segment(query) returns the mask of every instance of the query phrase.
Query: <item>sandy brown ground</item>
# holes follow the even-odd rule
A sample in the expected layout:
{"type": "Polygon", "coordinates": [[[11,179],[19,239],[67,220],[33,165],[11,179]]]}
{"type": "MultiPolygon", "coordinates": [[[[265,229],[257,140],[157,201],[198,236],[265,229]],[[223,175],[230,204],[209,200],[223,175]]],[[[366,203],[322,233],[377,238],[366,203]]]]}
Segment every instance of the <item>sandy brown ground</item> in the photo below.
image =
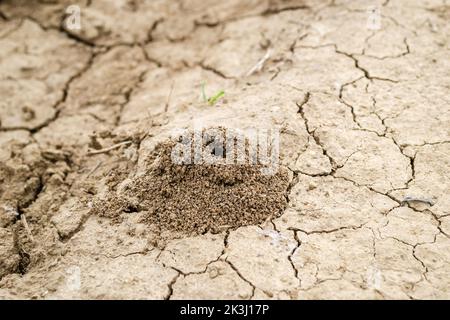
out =
{"type": "Polygon", "coordinates": [[[65,8],[74,1],[0,0],[0,298],[118,298],[181,299],[185,298],[278,299],[344,298],[369,299],[450,299],[450,2],[443,0],[415,1],[388,0],[378,3],[381,10],[381,29],[367,28],[368,8],[377,1],[188,0],[168,1],[77,1],[81,9],[81,31],[68,30],[63,23],[65,8]],[[141,212],[129,212],[120,224],[91,214],[92,199],[106,194],[109,172],[125,172],[123,179],[130,179],[145,171],[151,150],[174,129],[197,124],[243,127],[281,127],[281,162],[292,172],[288,206],[282,216],[262,225],[248,226],[215,234],[175,237],[162,246],[156,245],[147,225],[138,222],[141,212]],[[205,81],[209,95],[224,88],[226,98],[213,107],[200,101],[201,82],[205,81]],[[88,155],[94,131],[102,148],[128,141],[132,141],[107,153],[88,155]],[[248,76],[248,71],[271,50],[263,69],[248,76]],[[416,196],[431,201],[433,205],[403,199],[416,196]]]}

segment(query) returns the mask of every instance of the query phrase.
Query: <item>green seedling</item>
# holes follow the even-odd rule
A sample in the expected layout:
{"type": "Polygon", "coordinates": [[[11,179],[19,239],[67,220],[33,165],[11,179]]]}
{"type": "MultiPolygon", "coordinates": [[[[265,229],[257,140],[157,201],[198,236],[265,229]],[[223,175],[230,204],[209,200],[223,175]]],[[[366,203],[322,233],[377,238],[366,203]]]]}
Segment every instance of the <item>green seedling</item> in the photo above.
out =
{"type": "Polygon", "coordinates": [[[213,96],[208,99],[208,104],[212,106],[213,105],[224,96],[225,92],[222,90],[221,90],[218,92],[213,96]]]}
{"type": "Polygon", "coordinates": [[[211,106],[217,103],[225,94],[224,90],[221,90],[216,93],[216,94],[209,98],[207,98],[205,91],[205,82],[203,82],[201,86],[202,92],[202,98],[204,102],[209,102],[207,103],[211,106]]]}

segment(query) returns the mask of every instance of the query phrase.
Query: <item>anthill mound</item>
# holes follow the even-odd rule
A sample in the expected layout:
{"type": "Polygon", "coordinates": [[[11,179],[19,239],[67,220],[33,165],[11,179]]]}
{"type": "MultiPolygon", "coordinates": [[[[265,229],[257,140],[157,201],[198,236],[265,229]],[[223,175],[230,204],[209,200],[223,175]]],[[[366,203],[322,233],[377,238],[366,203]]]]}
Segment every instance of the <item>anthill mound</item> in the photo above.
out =
{"type": "MultiPolygon", "coordinates": [[[[171,156],[174,147],[180,141],[168,140],[157,146],[148,160],[149,168],[145,174],[135,178],[120,193],[112,195],[105,201],[97,202],[94,206],[94,211],[103,216],[119,217],[130,212],[143,212],[144,222],[155,226],[161,230],[169,230],[178,232],[199,234],[207,232],[219,232],[226,229],[262,223],[268,219],[280,216],[287,204],[286,195],[289,184],[289,178],[285,169],[279,168],[276,173],[268,175],[263,173],[263,165],[250,163],[240,164],[236,163],[224,164],[224,158],[226,143],[213,146],[212,153],[207,152],[212,158],[219,157],[219,161],[212,163],[202,163],[176,164],[171,156]]],[[[211,137],[202,138],[202,151],[211,147],[211,137]]],[[[248,156],[248,145],[246,141],[246,155],[248,156]]]]}

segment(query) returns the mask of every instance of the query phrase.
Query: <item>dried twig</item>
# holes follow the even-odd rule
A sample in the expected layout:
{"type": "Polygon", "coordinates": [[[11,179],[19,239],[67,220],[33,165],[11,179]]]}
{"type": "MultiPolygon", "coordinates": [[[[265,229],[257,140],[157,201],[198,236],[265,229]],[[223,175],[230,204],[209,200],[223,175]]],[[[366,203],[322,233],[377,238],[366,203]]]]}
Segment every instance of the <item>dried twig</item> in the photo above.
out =
{"type": "Polygon", "coordinates": [[[30,240],[34,242],[34,239],[32,235],[31,229],[30,229],[28,224],[26,218],[25,214],[22,213],[20,217],[22,223],[24,227],[27,232],[28,236],[29,236],[30,240]]]}
{"type": "Polygon", "coordinates": [[[99,168],[102,163],[102,161],[98,161],[98,162],[94,168],[88,173],[86,178],[87,178],[92,174],[99,168]]]}
{"type": "Polygon", "coordinates": [[[87,155],[94,155],[98,154],[105,153],[118,148],[123,145],[127,145],[132,143],[132,141],[123,141],[125,142],[118,143],[114,145],[103,149],[91,151],[87,152],[87,155]]]}
{"type": "Polygon", "coordinates": [[[271,53],[271,49],[268,49],[266,53],[251,69],[247,72],[246,76],[249,76],[253,74],[253,73],[261,70],[265,62],[269,59],[272,52],[271,53]]]}
{"type": "Polygon", "coordinates": [[[170,90],[165,106],[164,112],[167,112],[169,107],[170,101],[172,94],[174,86],[175,83],[173,81],[170,89],[170,90]]]}

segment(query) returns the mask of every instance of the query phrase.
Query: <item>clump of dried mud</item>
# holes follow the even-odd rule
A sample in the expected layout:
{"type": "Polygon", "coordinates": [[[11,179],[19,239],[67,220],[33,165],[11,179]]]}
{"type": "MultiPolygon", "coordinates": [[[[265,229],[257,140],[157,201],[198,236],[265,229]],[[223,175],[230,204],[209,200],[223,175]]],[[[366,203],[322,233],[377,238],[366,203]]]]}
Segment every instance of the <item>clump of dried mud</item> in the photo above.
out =
{"type": "MultiPolygon", "coordinates": [[[[289,178],[286,170],[281,168],[273,175],[262,174],[262,164],[227,164],[221,163],[205,164],[175,164],[171,158],[171,153],[176,141],[170,139],[159,144],[149,158],[149,170],[143,175],[135,178],[119,192],[109,196],[106,200],[94,202],[93,211],[102,216],[106,216],[116,219],[132,212],[143,212],[143,222],[155,226],[161,231],[174,231],[178,233],[199,234],[209,232],[217,233],[226,229],[258,224],[281,215],[287,204],[287,192],[289,184],[289,178]]],[[[203,141],[203,148],[207,147],[208,141],[203,141]]]]}

